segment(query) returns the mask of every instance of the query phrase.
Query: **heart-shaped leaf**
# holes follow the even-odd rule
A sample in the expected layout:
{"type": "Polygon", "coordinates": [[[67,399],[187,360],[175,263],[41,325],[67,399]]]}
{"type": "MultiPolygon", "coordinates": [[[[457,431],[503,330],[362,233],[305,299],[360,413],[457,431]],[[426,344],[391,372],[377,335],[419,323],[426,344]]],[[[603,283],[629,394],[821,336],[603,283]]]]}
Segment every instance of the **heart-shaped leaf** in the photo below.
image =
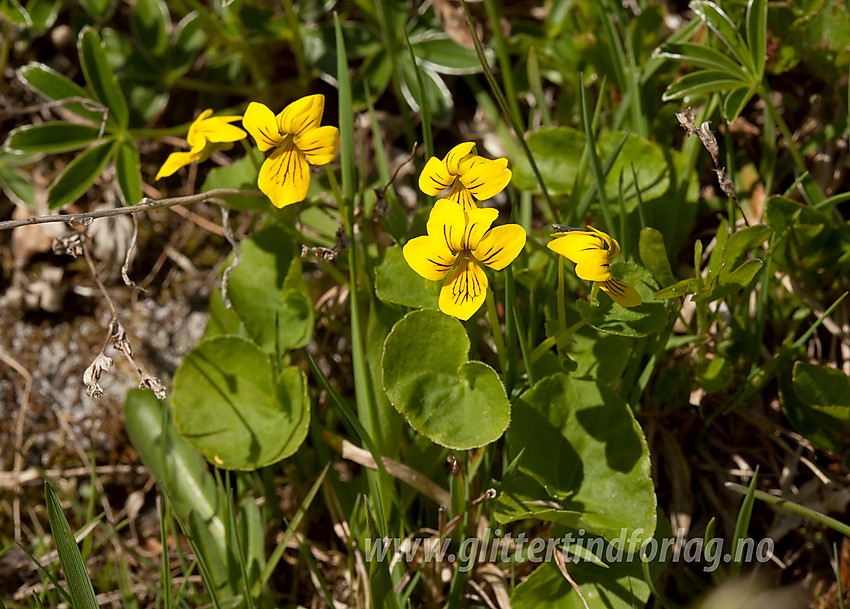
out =
{"type": "Polygon", "coordinates": [[[504,388],[495,371],[484,363],[468,360],[469,341],[462,323],[437,311],[424,310],[411,312],[395,324],[385,342],[382,359],[383,385],[391,403],[410,423],[416,430],[438,444],[461,450],[482,446],[499,438],[510,422],[510,406],[504,388]]]}

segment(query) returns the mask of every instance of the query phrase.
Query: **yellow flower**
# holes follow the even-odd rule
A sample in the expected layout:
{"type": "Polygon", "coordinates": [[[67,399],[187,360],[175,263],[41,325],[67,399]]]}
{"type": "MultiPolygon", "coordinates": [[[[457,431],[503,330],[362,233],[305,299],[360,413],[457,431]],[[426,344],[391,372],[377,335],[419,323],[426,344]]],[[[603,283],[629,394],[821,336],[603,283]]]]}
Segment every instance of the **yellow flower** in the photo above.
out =
{"type": "Polygon", "coordinates": [[[559,237],[548,243],[550,249],[576,263],[575,271],[577,276],[582,279],[595,282],[617,303],[624,307],[634,307],[641,304],[640,296],[633,286],[612,275],[610,271],[610,260],[616,256],[620,250],[618,242],[607,234],[589,226],[586,231],[556,226],[557,232],[551,236],[559,237]]]}
{"type": "Polygon", "coordinates": [[[465,211],[477,207],[474,199],[483,200],[491,198],[503,190],[511,180],[512,174],[507,167],[507,159],[503,158],[493,160],[487,159],[472,153],[474,142],[466,142],[456,146],[441,160],[435,157],[430,158],[419,177],[419,187],[425,194],[436,196],[449,189],[448,193],[443,198],[459,203],[465,211]]]}
{"type": "Polygon", "coordinates": [[[187,142],[191,149],[187,152],[179,152],[171,153],[160,169],[155,178],[157,180],[171,175],[180,168],[193,162],[207,159],[222,144],[231,143],[247,137],[247,133],[240,128],[230,124],[234,121],[240,120],[242,116],[227,116],[211,117],[213,109],[205,109],[190,126],[187,135],[187,142]]]}
{"type": "Polygon", "coordinates": [[[484,264],[495,270],[501,270],[513,261],[525,245],[526,233],[520,225],[510,224],[490,228],[499,213],[493,208],[474,208],[464,212],[463,208],[448,200],[442,199],[436,202],[427,222],[427,235],[413,238],[404,245],[403,254],[410,267],[421,276],[429,280],[442,280],[458,262],[456,269],[446,280],[440,292],[439,305],[441,311],[466,321],[478,310],[485,300],[488,283],[487,276],[479,264],[484,264]]]}
{"type": "Polygon", "coordinates": [[[332,126],[320,126],[324,107],[324,95],[317,94],[302,98],[291,103],[276,116],[265,104],[253,102],[248,106],[243,119],[243,125],[256,140],[259,150],[264,151],[277,147],[264,162],[260,170],[258,184],[261,191],[268,196],[274,206],[279,208],[302,201],[306,198],[310,182],[310,172],[308,163],[315,165],[323,165],[332,161],[337,154],[339,130],[332,126]]]}

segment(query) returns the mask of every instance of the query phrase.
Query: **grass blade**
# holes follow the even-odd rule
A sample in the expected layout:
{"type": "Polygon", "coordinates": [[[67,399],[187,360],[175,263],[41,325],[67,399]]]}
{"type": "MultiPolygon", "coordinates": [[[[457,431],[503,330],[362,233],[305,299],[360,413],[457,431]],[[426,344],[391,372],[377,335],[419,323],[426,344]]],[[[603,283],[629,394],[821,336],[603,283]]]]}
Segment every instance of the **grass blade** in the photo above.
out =
{"type": "Polygon", "coordinates": [[[55,540],[60,561],[66,577],[70,595],[73,601],[72,605],[74,609],[98,609],[96,597],[73,533],[51,486],[48,482],[45,486],[45,496],[51,530],[55,540]]]}

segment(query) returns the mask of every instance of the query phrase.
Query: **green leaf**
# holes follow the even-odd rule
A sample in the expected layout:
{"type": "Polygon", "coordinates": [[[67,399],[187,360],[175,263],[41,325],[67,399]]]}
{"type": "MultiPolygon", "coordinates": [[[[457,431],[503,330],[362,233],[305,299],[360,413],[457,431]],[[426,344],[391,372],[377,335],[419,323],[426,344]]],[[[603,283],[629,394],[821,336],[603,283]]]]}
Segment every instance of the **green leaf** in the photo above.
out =
{"type": "MultiPolygon", "coordinates": [[[[209,171],[202,187],[202,192],[220,188],[252,190],[256,191],[259,168],[264,161],[265,155],[256,148],[250,148],[244,157],[227,166],[215,167],[209,171]]],[[[231,209],[264,211],[269,209],[269,200],[263,195],[256,197],[241,196],[235,197],[220,197],[231,209]]]]}
{"type": "Polygon", "coordinates": [[[696,301],[708,300],[709,302],[723,298],[742,290],[752,281],[761,269],[764,263],[756,258],[745,262],[730,272],[721,272],[716,287],[709,292],[703,292],[694,296],[693,300],[696,301]]]}
{"type": "Polygon", "coordinates": [[[55,541],[59,557],[73,602],[74,609],[98,609],[94,591],[76,541],[74,535],[50,484],[45,483],[45,495],[51,531],[55,541]]]}
{"type": "Polygon", "coordinates": [[[0,186],[10,199],[15,202],[30,206],[35,206],[35,189],[30,176],[26,174],[14,167],[8,167],[0,164],[0,186]]]}
{"type": "Polygon", "coordinates": [[[137,41],[140,50],[152,57],[159,57],[163,56],[168,46],[169,38],[170,15],[166,6],[162,0],[136,0],[131,11],[130,20],[131,30],[137,41]]]}
{"type": "MultiPolygon", "coordinates": [[[[454,107],[452,96],[449,88],[437,72],[425,66],[419,66],[419,73],[421,74],[428,106],[433,119],[446,121],[451,117],[454,107]]],[[[408,54],[402,54],[399,61],[402,75],[401,89],[405,100],[410,108],[415,112],[420,112],[423,106],[423,102],[416,74],[416,68],[408,54]]]]}
{"type": "MultiPolygon", "coordinates": [[[[18,70],[18,77],[38,94],[50,101],[64,100],[70,98],[79,98],[90,101],[90,105],[101,105],[97,102],[91,99],[91,94],[69,79],[43,64],[39,63],[31,63],[18,70]]],[[[79,102],[70,102],[63,105],[69,110],[84,118],[93,121],[96,125],[100,125],[103,119],[103,113],[95,108],[87,108],[79,102]]]]}
{"type": "Polygon", "coordinates": [[[228,284],[228,297],[250,336],[269,354],[306,345],[312,334],[314,320],[312,302],[302,284],[300,258],[296,256],[294,241],[280,226],[268,226],[240,244],[241,262],[231,273],[228,284]]]}
{"type": "Polygon", "coordinates": [[[27,4],[27,10],[32,21],[32,29],[36,32],[41,32],[53,26],[57,18],[62,5],[61,0],[30,0],[27,4]]]}
{"type": "Polygon", "coordinates": [[[33,24],[30,15],[18,0],[12,0],[8,2],[0,2],[0,13],[6,20],[22,29],[32,27],[33,24]]]}
{"type": "Polygon", "coordinates": [[[641,230],[639,238],[639,253],[642,264],[650,271],[659,285],[666,286],[670,286],[674,284],[675,280],[668,257],[662,234],[661,232],[651,227],[646,227],[641,230]]]}
{"type": "MultiPolygon", "coordinates": [[[[586,138],[581,132],[569,127],[550,127],[540,129],[527,136],[526,142],[549,191],[554,194],[562,194],[571,192],[577,178],[579,162],[586,143],[586,138]]],[[[517,189],[533,191],[538,188],[537,181],[527,157],[518,147],[515,154],[511,154],[512,183],[517,189]]]]}
{"type": "Polygon", "coordinates": [[[755,85],[749,87],[745,86],[734,88],[725,95],[722,105],[722,112],[724,119],[727,123],[733,122],[743,110],[746,105],[753,96],[755,92],[755,85]]]}
{"type": "MultiPolygon", "coordinates": [[[[553,561],[542,564],[514,589],[510,599],[512,609],[538,609],[543,606],[549,609],[620,609],[632,609],[644,607],[650,595],[650,589],[643,576],[640,559],[607,561],[608,569],[584,561],[576,563],[567,562],[566,567],[570,575],[578,586],[587,602],[586,606],[553,561]]],[[[616,557],[623,555],[622,551],[606,545],[603,553],[616,557]]]]}
{"type": "Polygon", "coordinates": [[[202,20],[197,12],[193,11],[180,20],[176,26],[172,36],[169,51],[170,78],[174,81],[189,71],[197,56],[207,42],[207,36],[202,26],[202,20]]]}
{"type": "Polygon", "coordinates": [[[109,120],[122,127],[127,127],[129,116],[127,104],[119,83],[109,63],[105,47],[96,31],[87,25],[80,33],[77,45],[82,69],[88,85],[98,100],[102,102],[109,110],[109,120]]]}
{"type": "Polygon", "coordinates": [[[663,300],[677,298],[693,292],[694,294],[697,289],[696,284],[692,279],[683,279],[670,286],[657,291],[654,295],[654,298],[658,300],[663,300]]]}
{"type": "Polygon", "coordinates": [[[695,372],[696,378],[702,388],[709,394],[724,391],[730,387],[734,380],[734,374],[731,365],[727,359],[717,356],[705,365],[701,365],[695,372]]]}
{"type": "Polygon", "coordinates": [[[687,62],[698,67],[725,72],[729,77],[746,82],[752,79],[743,69],[740,65],[731,60],[727,56],[712,48],[703,44],[687,43],[665,45],[658,56],[679,61],[687,62]]]}
{"type": "MultiPolygon", "coordinates": [[[[836,390],[841,390],[841,382],[831,378],[825,381],[827,385],[833,384],[827,392],[821,392],[819,388],[812,388],[813,385],[823,381],[822,376],[834,376],[831,372],[825,373],[821,371],[813,372],[805,368],[812,365],[797,362],[794,368],[794,377],[790,374],[780,375],[779,382],[780,395],[783,411],[794,428],[820,449],[838,452],[844,451],[850,443],[850,406],[832,405],[824,406],[808,404],[799,396],[795,385],[799,384],[801,393],[817,402],[826,401],[822,396],[831,394],[836,390]]],[[[835,400],[836,404],[841,404],[840,400],[835,400]]]]}
{"type": "Polygon", "coordinates": [[[211,462],[226,469],[253,470],[279,461],[295,453],[307,434],[310,414],[306,376],[296,367],[287,367],[275,378],[271,358],[252,342],[238,337],[216,337],[203,341],[186,356],[175,374],[173,400],[176,425],[185,439],[211,462]]]}
{"type": "Polygon", "coordinates": [[[416,308],[438,309],[438,301],[442,282],[426,280],[412,270],[404,259],[401,246],[395,244],[386,250],[383,260],[375,268],[375,294],[382,302],[401,305],[416,308]]]}
{"type": "Polygon", "coordinates": [[[414,429],[438,444],[461,450],[482,446],[500,437],[510,421],[510,406],[503,386],[494,370],[481,362],[467,360],[470,344],[462,323],[437,311],[413,311],[395,324],[385,342],[382,360],[383,386],[392,405],[407,418],[414,429]]]}
{"type": "Polygon", "coordinates": [[[608,159],[620,145],[619,153],[610,166],[605,178],[605,188],[607,197],[611,200],[618,199],[620,191],[620,181],[622,175],[622,191],[627,202],[631,202],[630,211],[638,203],[637,190],[639,190],[641,200],[646,201],[663,195],[670,186],[668,167],[664,152],[661,146],[634,133],[616,131],[603,133],[596,142],[600,158],[608,159]]]}
{"type": "Polygon", "coordinates": [[[583,300],[578,302],[578,306],[584,320],[591,326],[603,332],[635,338],[661,331],[667,324],[667,312],[664,303],[655,302],[654,294],[657,288],[650,272],[635,264],[619,262],[611,266],[612,273],[634,287],[641,296],[642,304],[636,307],[625,308],[614,302],[604,293],[600,292],[599,303],[592,305],[583,300]]]}
{"type": "Polygon", "coordinates": [[[75,201],[87,190],[102,172],[105,165],[112,155],[116,143],[110,139],[84,151],[72,161],[61,175],[51,185],[48,195],[48,205],[51,210],[61,208],[75,201]]]}
{"type": "Polygon", "coordinates": [[[112,12],[113,6],[112,0],[80,0],[80,4],[84,9],[87,12],[98,21],[102,21],[106,18],[108,14],[112,12]]]}
{"type": "Polygon", "coordinates": [[[24,125],[11,131],[4,145],[7,149],[18,152],[33,153],[58,153],[76,150],[86,147],[99,138],[99,130],[96,126],[70,123],[62,121],[54,121],[38,125],[24,125]]]}
{"type": "Polygon", "coordinates": [[[745,69],[752,75],[757,74],[754,61],[745,42],[730,19],[724,11],[713,2],[709,1],[698,0],[690,3],[690,7],[699,18],[704,21],[729,49],[745,69]]]}
{"type": "Polygon", "coordinates": [[[768,9],[766,0],[749,0],[746,15],[746,30],[748,47],[755,69],[755,80],[760,81],[764,75],[767,53],[767,11],[768,9]]]}
{"type": "Polygon", "coordinates": [[[133,139],[126,139],[118,145],[115,161],[116,175],[122,196],[125,205],[130,206],[137,204],[142,199],[141,178],[141,167],[139,154],[133,139]]]}
{"type": "Polygon", "coordinates": [[[850,408],[850,378],[839,370],[823,366],[814,365],[803,362],[796,362],[793,371],[793,387],[798,397],[810,406],[850,408]]]}
{"type": "MultiPolygon", "coordinates": [[[[506,435],[511,459],[524,449],[519,465],[520,471],[536,480],[557,503],[555,509],[581,514],[580,525],[610,540],[618,536],[623,529],[638,532],[640,540],[652,536],[656,525],[656,504],[648,448],[642,431],[628,406],[613,390],[592,381],[576,379],[560,373],[541,380],[514,403],[511,424],[506,435]]],[[[504,501],[498,498],[496,514],[501,523],[505,521],[504,501]]],[[[533,502],[532,509],[551,504],[533,502]]]]}
{"type": "Polygon", "coordinates": [[[685,98],[689,99],[717,92],[722,92],[737,88],[743,85],[748,87],[752,82],[733,78],[726,72],[718,70],[702,70],[687,74],[669,85],[662,96],[662,101],[668,101],[685,98]]]}
{"type": "Polygon", "coordinates": [[[454,41],[445,33],[430,30],[424,35],[419,35],[411,37],[410,41],[415,54],[421,65],[439,73],[456,75],[477,73],[483,70],[474,49],[465,47],[454,41]]]}

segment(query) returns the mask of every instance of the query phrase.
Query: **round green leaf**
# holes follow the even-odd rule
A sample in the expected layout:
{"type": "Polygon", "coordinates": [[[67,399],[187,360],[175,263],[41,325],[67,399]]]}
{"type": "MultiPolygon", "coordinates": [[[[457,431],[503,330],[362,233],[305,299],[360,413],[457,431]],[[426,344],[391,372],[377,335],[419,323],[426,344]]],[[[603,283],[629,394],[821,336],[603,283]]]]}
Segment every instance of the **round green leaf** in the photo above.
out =
{"type": "Polygon", "coordinates": [[[101,174],[115,147],[115,141],[108,140],[84,151],[71,162],[66,169],[51,185],[48,195],[48,205],[50,209],[60,208],[71,203],[81,196],[91,185],[97,177],[101,174]]]}
{"type": "Polygon", "coordinates": [[[582,523],[609,540],[619,535],[622,529],[641,530],[642,538],[651,536],[656,526],[656,500],[650,472],[649,452],[644,435],[627,404],[613,391],[592,381],[570,378],[564,374],[558,374],[541,380],[514,403],[511,425],[506,435],[512,459],[524,450],[519,463],[520,470],[540,483],[554,502],[539,504],[551,509],[582,514],[582,523]]]}
{"type": "Polygon", "coordinates": [[[579,301],[578,306],[584,320],[593,327],[603,332],[636,338],[661,331],[667,324],[667,313],[665,305],[653,299],[657,285],[649,272],[636,264],[619,262],[611,266],[613,274],[635,287],[642,300],[642,304],[636,307],[626,308],[612,301],[607,295],[600,291],[597,303],[592,305],[585,301],[579,301]]]}
{"type": "Polygon", "coordinates": [[[99,128],[92,125],[78,124],[61,121],[55,121],[37,125],[24,125],[13,130],[9,135],[4,145],[9,150],[21,152],[60,153],[84,148],[99,138],[99,128]]]}
{"type": "MultiPolygon", "coordinates": [[[[264,154],[255,148],[251,148],[244,157],[227,166],[213,168],[208,173],[202,188],[203,192],[220,188],[252,190],[256,192],[259,168],[264,160],[264,154]]],[[[269,200],[263,195],[255,197],[244,196],[226,197],[221,197],[231,209],[264,211],[269,209],[269,200]]]]}
{"type": "Polygon", "coordinates": [[[87,26],[80,33],[77,46],[81,65],[88,85],[97,98],[109,108],[109,119],[122,127],[127,127],[129,116],[127,103],[118,81],[108,61],[106,50],[95,30],[87,26]]]}
{"type": "Polygon", "coordinates": [[[395,245],[387,249],[383,259],[375,270],[375,285],[376,295],[382,302],[402,305],[417,308],[438,309],[438,299],[442,283],[438,281],[430,281],[420,276],[410,268],[403,256],[401,246],[395,245]]]}
{"type": "MultiPolygon", "coordinates": [[[[560,194],[571,192],[576,179],[580,158],[586,143],[584,134],[569,127],[551,127],[540,129],[526,137],[527,144],[541,173],[547,188],[551,193],[560,194]]],[[[518,148],[511,167],[513,172],[512,183],[521,190],[538,190],[537,181],[526,156],[518,148]]]]}
{"type": "Polygon", "coordinates": [[[274,380],[271,359],[252,342],[238,337],[217,337],[201,342],[183,361],[175,374],[173,399],[176,425],[183,436],[212,463],[228,469],[253,470],[276,462],[294,453],[306,437],[310,414],[306,379],[300,368],[288,367],[274,380]]]}
{"type": "MultiPolygon", "coordinates": [[[[637,200],[636,185],[642,200],[646,201],[659,197],[665,193],[670,186],[668,167],[664,152],[658,144],[642,138],[636,134],[629,133],[606,177],[605,186],[606,193],[610,200],[618,200],[620,189],[620,180],[622,174],[622,192],[626,201],[636,204],[637,200]]],[[[623,138],[624,132],[618,131],[601,134],[597,142],[600,158],[607,158],[623,138]]]]}
{"type": "Polygon", "coordinates": [[[436,443],[455,449],[469,449],[492,442],[502,435],[510,420],[510,406],[503,386],[494,370],[482,362],[468,361],[469,341],[463,326],[460,322],[437,311],[413,311],[395,324],[385,342],[382,359],[383,385],[391,403],[410,423],[416,430],[436,443]]]}

